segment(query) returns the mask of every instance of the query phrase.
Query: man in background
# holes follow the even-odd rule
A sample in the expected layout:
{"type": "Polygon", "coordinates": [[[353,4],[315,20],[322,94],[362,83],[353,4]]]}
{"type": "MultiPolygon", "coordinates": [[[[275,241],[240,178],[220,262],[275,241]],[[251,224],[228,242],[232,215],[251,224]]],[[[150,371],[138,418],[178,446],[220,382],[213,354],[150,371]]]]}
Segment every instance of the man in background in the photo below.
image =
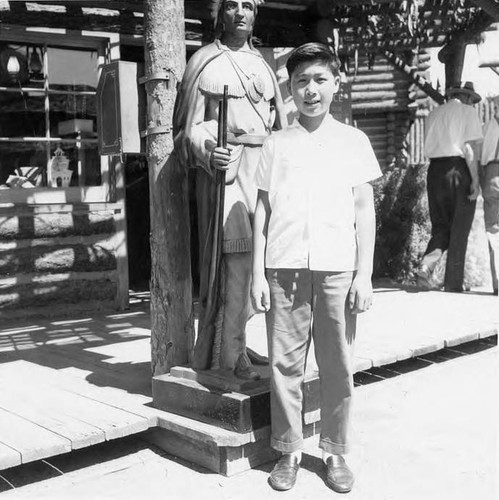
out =
{"type": "Polygon", "coordinates": [[[463,292],[465,258],[468,238],[474,216],[476,201],[479,191],[478,166],[480,145],[483,137],[481,124],[478,115],[472,106],[482,99],[476,92],[472,82],[467,82],[462,86],[449,88],[447,93],[448,99],[446,103],[432,111],[428,117],[425,144],[425,154],[430,160],[427,178],[427,187],[430,218],[432,226],[431,237],[417,273],[417,283],[420,288],[428,290],[434,288],[431,277],[432,273],[443,254],[447,249],[447,258],[444,283],[444,290],[448,292],[463,292]]]}

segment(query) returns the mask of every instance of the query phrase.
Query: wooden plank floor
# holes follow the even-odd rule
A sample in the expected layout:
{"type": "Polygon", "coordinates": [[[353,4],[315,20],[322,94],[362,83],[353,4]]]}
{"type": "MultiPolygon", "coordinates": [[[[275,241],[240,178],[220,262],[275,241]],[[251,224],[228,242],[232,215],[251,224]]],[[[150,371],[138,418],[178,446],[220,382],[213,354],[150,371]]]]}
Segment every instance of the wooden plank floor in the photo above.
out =
{"type": "Polygon", "coordinates": [[[156,412],[147,405],[151,402],[150,341],[148,303],[134,305],[129,312],[72,319],[18,321],[9,325],[4,323],[0,329],[0,470],[143,431],[157,424],[156,412]]]}
{"type": "MultiPolygon", "coordinates": [[[[0,318],[0,470],[143,431],[158,425],[175,428],[178,433],[198,432],[215,433],[207,424],[197,424],[194,432],[188,419],[158,411],[151,407],[150,330],[149,304],[147,300],[132,302],[130,310],[119,314],[99,314],[85,317],[19,321],[7,323],[0,318]]],[[[358,370],[364,370],[472,340],[498,334],[497,298],[482,291],[466,294],[450,294],[431,292],[419,294],[395,286],[375,289],[375,308],[360,318],[356,346],[356,365],[358,370]]],[[[248,327],[248,344],[258,352],[265,353],[265,326],[262,315],[253,318],[248,327]]]]}
{"type": "Polygon", "coordinates": [[[0,465],[4,468],[56,455],[94,444],[147,430],[151,424],[155,425],[155,420],[144,414],[140,408],[144,402],[150,402],[149,398],[129,396],[124,398],[119,389],[101,389],[71,375],[59,373],[49,368],[22,360],[0,365],[0,465]]]}

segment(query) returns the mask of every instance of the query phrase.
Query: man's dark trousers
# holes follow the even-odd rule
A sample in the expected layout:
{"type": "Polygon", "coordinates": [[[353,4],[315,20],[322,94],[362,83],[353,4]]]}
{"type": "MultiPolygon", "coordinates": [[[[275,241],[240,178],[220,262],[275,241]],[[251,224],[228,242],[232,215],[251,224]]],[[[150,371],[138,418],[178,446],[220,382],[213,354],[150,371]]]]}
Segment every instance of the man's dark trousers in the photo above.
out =
{"type": "Polygon", "coordinates": [[[465,160],[460,157],[444,157],[431,159],[427,177],[427,186],[430,218],[432,226],[432,235],[423,258],[421,265],[426,266],[432,271],[445,250],[447,250],[447,259],[444,285],[446,291],[462,291],[463,287],[465,258],[469,233],[472,225],[477,200],[470,201],[468,197],[471,191],[471,176],[465,160]]]}

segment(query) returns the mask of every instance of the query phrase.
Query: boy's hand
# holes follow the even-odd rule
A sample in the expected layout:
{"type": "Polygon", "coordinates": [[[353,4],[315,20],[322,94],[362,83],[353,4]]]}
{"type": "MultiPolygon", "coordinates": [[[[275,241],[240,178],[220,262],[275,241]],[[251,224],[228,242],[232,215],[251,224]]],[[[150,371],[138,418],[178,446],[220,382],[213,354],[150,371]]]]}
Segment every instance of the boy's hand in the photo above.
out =
{"type": "Polygon", "coordinates": [[[371,279],[367,277],[357,274],[353,281],[349,294],[349,306],[353,315],[367,311],[371,307],[373,299],[373,292],[371,279]]]}
{"type": "Polygon", "coordinates": [[[230,160],[230,150],[226,148],[221,147],[217,147],[211,152],[210,159],[210,163],[211,167],[220,170],[227,170],[230,160]]]}
{"type": "Polygon", "coordinates": [[[264,276],[258,277],[253,277],[251,288],[251,298],[253,303],[253,307],[260,312],[266,312],[270,310],[270,294],[268,282],[264,276]]]}

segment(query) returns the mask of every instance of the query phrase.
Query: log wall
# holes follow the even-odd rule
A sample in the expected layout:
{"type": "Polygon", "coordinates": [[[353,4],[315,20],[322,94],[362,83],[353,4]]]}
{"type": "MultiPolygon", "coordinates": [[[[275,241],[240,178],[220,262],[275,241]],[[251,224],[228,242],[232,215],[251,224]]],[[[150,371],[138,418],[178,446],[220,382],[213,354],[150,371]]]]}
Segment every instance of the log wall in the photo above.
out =
{"type": "MultiPolygon", "coordinates": [[[[383,55],[377,55],[374,60],[374,64],[370,65],[367,57],[360,57],[356,69],[351,67],[350,78],[352,85],[352,108],[354,124],[369,136],[377,157],[383,170],[393,167],[397,164],[414,165],[422,161],[422,155],[424,127],[423,118],[425,111],[419,111],[428,107],[430,99],[426,95],[411,79],[407,74],[393,66],[383,55]]],[[[415,69],[418,75],[428,77],[427,73],[430,63],[430,55],[422,50],[418,55],[415,69]]]]}
{"type": "Polygon", "coordinates": [[[352,86],[352,114],[354,125],[365,132],[369,138],[381,167],[383,171],[392,164],[397,154],[403,146],[404,136],[404,131],[402,126],[405,122],[407,113],[409,84],[407,76],[393,67],[383,56],[379,55],[374,59],[374,64],[370,65],[367,57],[359,57],[357,67],[351,67],[349,76],[352,86]]]}
{"type": "Polygon", "coordinates": [[[6,318],[33,315],[53,315],[71,311],[114,308],[119,305],[120,265],[120,247],[124,237],[122,233],[123,205],[118,203],[102,203],[98,204],[87,204],[0,206],[0,318],[6,318]]]}

